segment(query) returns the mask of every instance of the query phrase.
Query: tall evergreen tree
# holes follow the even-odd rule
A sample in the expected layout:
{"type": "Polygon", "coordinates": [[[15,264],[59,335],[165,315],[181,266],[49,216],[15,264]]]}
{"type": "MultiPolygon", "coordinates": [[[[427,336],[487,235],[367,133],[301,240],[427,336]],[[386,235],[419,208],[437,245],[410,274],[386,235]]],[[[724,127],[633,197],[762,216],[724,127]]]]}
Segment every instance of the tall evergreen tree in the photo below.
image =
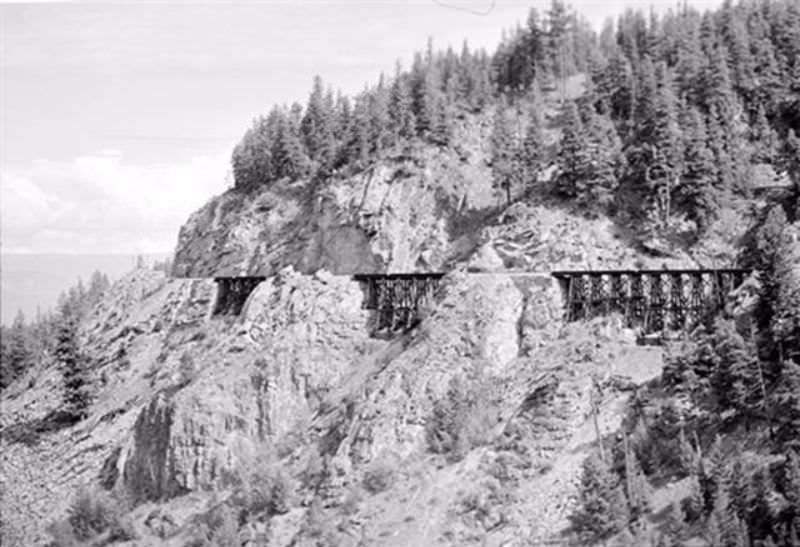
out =
{"type": "Polygon", "coordinates": [[[519,166],[517,160],[515,136],[511,124],[508,113],[505,108],[498,106],[495,112],[491,140],[491,154],[493,183],[495,187],[504,190],[507,204],[511,203],[512,190],[519,180],[519,166]]]}
{"type": "Polygon", "coordinates": [[[626,529],[630,518],[622,489],[616,476],[609,468],[596,454],[592,454],[584,463],[578,497],[578,504],[574,513],[570,517],[577,532],[583,537],[590,541],[602,541],[619,532],[626,529]]]}
{"type": "Polygon", "coordinates": [[[351,130],[346,148],[346,153],[347,161],[360,168],[364,168],[369,164],[370,158],[371,146],[369,128],[370,130],[369,96],[365,90],[356,100],[353,112],[351,130]]]}
{"type": "Polygon", "coordinates": [[[271,150],[273,143],[269,118],[259,117],[254,123],[234,149],[231,160],[235,187],[246,191],[268,183],[274,178],[271,150]]]}
{"type": "Polygon", "coordinates": [[[311,93],[300,124],[300,133],[308,155],[322,173],[326,173],[332,166],[335,158],[336,145],[334,132],[335,126],[333,98],[331,93],[326,94],[321,76],[315,76],[311,93]]]}
{"type": "Polygon", "coordinates": [[[544,166],[545,155],[544,142],[541,126],[541,122],[538,108],[535,105],[531,110],[528,117],[528,124],[526,128],[524,138],[520,147],[520,152],[521,156],[520,161],[523,169],[525,185],[530,188],[535,185],[544,166]]]}
{"type": "Polygon", "coordinates": [[[414,137],[416,132],[416,121],[414,116],[411,92],[408,79],[402,72],[399,63],[396,69],[395,77],[391,87],[390,100],[391,128],[396,140],[403,139],[410,139],[414,137]]]}
{"type": "Polygon", "coordinates": [[[12,381],[22,375],[30,365],[33,357],[32,342],[23,312],[19,309],[10,328],[3,332],[4,351],[2,355],[2,364],[0,368],[0,389],[7,387],[12,381]]]}
{"type": "Polygon", "coordinates": [[[85,357],[81,354],[78,337],[79,320],[74,310],[67,306],[61,308],[57,322],[55,356],[62,373],[64,384],[64,390],[63,413],[71,419],[78,421],[86,417],[91,400],[89,373],[85,357]]]}
{"type": "Polygon", "coordinates": [[[378,86],[368,94],[369,100],[370,140],[372,144],[372,152],[377,155],[381,154],[392,145],[393,141],[391,130],[391,122],[389,112],[389,90],[384,84],[384,80],[383,75],[381,75],[378,86]]]}
{"type": "Polygon", "coordinates": [[[273,168],[277,177],[287,177],[291,179],[300,179],[309,173],[310,163],[301,139],[300,126],[302,108],[295,103],[287,116],[285,113],[279,120],[276,134],[276,138],[273,148],[273,168]]]}
{"type": "Polygon", "coordinates": [[[683,164],[683,173],[680,179],[680,183],[676,189],[676,200],[678,204],[695,224],[699,233],[703,234],[717,215],[720,208],[717,193],[714,186],[716,169],[714,165],[714,157],[707,145],[707,138],[705,123],[701,113],[695,108],[690,108],[684,117],[683,125],[685,129],[683,164]]]}
{"type": "Polygon", "coordinates": [[[582,122],[575,102],[567,102],[564,109],[564,126],[558,148],[558,156],[560,171],[556,179],[555,190],[557,194],[567,198],[576,198],[579,194],[579,186],[585,175],[584,170],[587,163],[587,155],[585,135],[582,122]]]}

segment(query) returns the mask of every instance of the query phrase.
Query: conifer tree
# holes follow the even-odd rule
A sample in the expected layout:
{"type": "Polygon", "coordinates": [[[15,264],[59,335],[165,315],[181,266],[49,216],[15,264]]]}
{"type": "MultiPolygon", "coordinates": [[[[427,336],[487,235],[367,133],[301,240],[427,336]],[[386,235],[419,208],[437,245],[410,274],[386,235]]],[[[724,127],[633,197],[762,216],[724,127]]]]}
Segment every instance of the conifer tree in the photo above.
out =
{"type": "Polygon", "coordinates": [[[780,377],[771,398],[778,425],[776,436],[778,443],[788,449],[790,448],[800,453],[800,364],[792,361],[788,361],[783,364],[780,377]]]}
{"type": "Polygon", "coordinates": [[[311,93],[300,126],[300,131],[308,156],[322,173],[326,173],[333,165],[336,146],[334,132],[335,123],[333,108],[333,99],[331,94],[326,94],[321,76],[315,76],[311,93]]]}
{"type": "Polygon", "coordinates": [[[370,126],[369,107],[369,98],[366,91],[357,98],[353,111],[351,130],[346,148],[346,155],[348,163],[351,163],[357,167],[362,168],[368,165],[370,158],[371,147],[369,131],[370,126]]]}
{"type": "Polygon", "coordinates": [[[679,38],[677,42],[677,62],[675,68],[676,79],[680,90],[692,104],[697,104],[701,100],[702,86],[701,76],[705,71],[707,60],[702,50],[699,37],[699,22],[695,13],[685,11],[680,14],[678,23],[679,33],[679,38]]]}
{"type": "Polygon", "coordinates": [[[371,149],[374,154],[379,155],[385,150],[390,147],[393,141],[391,130],[391,124],[389,112],[389,91],[384,84],[383,74],[381,75],[378,86],[369,95],[369,112],[368,116],[370,121],[370,140],[372,144],[371,149]]]}
{"type": "Polygon", "coordinates": [[[670,506],[670,510],[665,531],[666,541],[663,543],[664,547],[682,547],[686,532],[686,525],[682,511],[680,507],[677,503],[673,502],[670,506]]]}
{"type": "Polygon", "coordinates": [[[539,112],[535,105],[531,110],[528,117],[528,123],[520,149],[521,159],[521,164],[523,168],[525,185],[531,187],[535,185],[543,168],[545,156],[544,143],[539,112]]]}
{"type": "Polygon", "coordinates": [[[403,139],[410,139],[415,136],[416,128],[416,122],[412,108],[413,104],[408,79],[401,71],[398,63],[394,80],[391,87],[390,102],[391,125],[392,131],[396,140],[403,139]]]}
{"type": "Polygon", "coordinates": [[[800,140],[794,130],[790,129],[787,134],[785,141],[781,149],[778,160],[778,164],[780,169],[787,173],[793,183],[792,195],[789,196],[788,210],[787,215],[791,221],[795,221],[800,219],[800,140]]]}
{"type": "Polygon", "coordinates": [[[72,420],[78,421],[86,417],[91,400],[90,387],[90,382],[85,358],[81,353],[78,340],[78,318],[75,310],[67,306],[62,306],[59,315],[57,325],[55,355],[62,373],[64,384],[64,398],[62,411],[65,416],[72,420]]]}
{"type": "Polygon", "coordinates": [[[750,136],[756,148],[754,159],[758,161],[770,163],[775,161],[778,149],[778,136],[776,132],[772,127],[767,119],[763,105],[759,104],[753,121],[750,126],[750,136]]]}
{"type": "Polygon", "coordinates": [[[512,189],[519,180],[519,166],[517,160],[515,137],[507,111],[499,105],[495,112],[493,127],[491,137],[491,154],[493,185],[497,188],[502,189],[505,194],[507,204],[511,204],[512,189]]]}
{"type": "Polygon", "coordinates": [[[683,160],[683,172],[676,190],[676,200],[679,206],[686,212],[689,219],[695,222],[699,234],[703,234],[717,215],[720,208],[719,200],[714,186],[715,178],[715,169],[713,155],[707,146],[707,137],[704,119],[696,108],[691,108],[684,118],[685,138],[685,146],[683,160]]]}
{"type": "Polygon", "coordinates": [[[583,126],[577,107],[573,101],[565,104],[564,115],[564,126],[558,148],[558,156],[560,172],[556,180],[556,193],[562,197],[573,198],[578,197],[580,181],[585,177],[584,168],[587,163],[586,156],[586,144],[583,126]]]}
{"type": "Polygon", "coordinates": [[[274,177],[271,150],[273,143],[268,118],[261,117],[254,121],[253,125],[246,133],[234,149],[231,160],[235,187],[246,191],[270,182],[274,177]]]}
{"type": "Polygon", "coordinates": [[[288,115],[284,114],[279,119],[273,151],[273,169],[277,177],[287,177],[291,179],[298,179],[308,174],[310,166],[301,138],[299,129],[301,107],[294,105],[288,115]]]}
{"type": "Polygon", "coordinates": [[[738,333],[734,322],[730,320],[718,319],[714,327],[715,370],[710,380],[718,402],[723,409],[732,409],[745,414],[765,405],[762,395],[766,390],[759,380],[760,375],[758,361],[755,348],[738,333]]]}
{"type": "Polygon", "coordinates": [[[574,70],[572,42],[570,38],[571,15],[567,6],[562,0],[552,0],[547,14],[548,34],[547,32],[548,49],[550,57],[550,64],[553,74],[562,82],[562,98],[564,93],[564,81],[574,70]]]}
{"type": "Polygon", "coordinates": [[[795,529],[800,529],[800,451],[791,449],[786,451],[786,458],[784,462],[783,469],[784,480],[782,487],[788,506],[790,514],[789,518],[795,526],[795,529]]]}
{"type": "Polygon", "coordinates": [[[339,94],[336,100],[334,133],[336,141],[336,153],[333,167],[338,168],[345,164],[347,160],[346,156],[347,152],[346,148],[351,131],[352,117],[352,108],[350,100],[347,96],[339,94]]]}
{"type": "Polygon", "coordinates": [[[0,389],[4,389],[15,379],[21,376],[30,364],[33,357],[32,350],[32,343],[23,312],[19,309],[10,328],[3,331],[3,340],[5,347],[2,356],[2,366],[0,370],[0,389]]]}
{"type": "Polygon", "coordinates": [[[635,524],[641,522],[645,514],[650,511],[650,501],[652,494],[652,489],[642,469],[637,456],[625,438],[625,492],[628,503],[628,509],[631,524],[635,524]]]}
{"type": "Polygon", "coordinates": [[[792,360],[800,364],[800,246],[788,230],[778,241],[778,248],[772,267],[772,276],[771,283],[774,288],[773,316],[771,320],[770,333],[773,341],[778,347],[778,357],[781,361],[792,360]]]}
{"type": "Polygon", "coordinates": [[[584,141],[585,149],[579,158],[583,162],[578,171],[583,174],[577,181],[578,201],[592,211],[603,211],[612,201],[618,186],[618,179],[617,174],[621,160],[621,144],[613,124],[607,117],[596,113],[593,108],[587,106],[584,110],[584,141]]]}
{"type": "Polygon", "coordinates": [[[579,493],[578,505],[575,511],[570,517],[577,532],[590,541],[596,541],[603,540],[627,528],[627,524],[630,519],[624,494],[616,476],[605,462],[600,459],[596,454],[592,454],[584,463],[579,493]]]}
{"type": "Polygon", "coordinates": [[[688,495],[683,499],[681,504],[683,512],[686,516],[686,519],[690,524],[700,519],[705,514],[705,501],[703,495],[703,490],[699,478],[699,474],[693,474],[689,476],[688,495]]]}

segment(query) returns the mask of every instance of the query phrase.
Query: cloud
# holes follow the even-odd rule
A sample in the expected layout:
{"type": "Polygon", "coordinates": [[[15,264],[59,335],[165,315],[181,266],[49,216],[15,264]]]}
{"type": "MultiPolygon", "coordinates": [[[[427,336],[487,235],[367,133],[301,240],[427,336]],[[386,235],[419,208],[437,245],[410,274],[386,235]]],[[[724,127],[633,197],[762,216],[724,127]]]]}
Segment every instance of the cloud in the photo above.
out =
{"type": "Polygon", "coordinates": [[[174,248],[179,228],[189,215],[212,196],[225,190],[228,185],[229,153],[193,158],[187,162],[143,165],[126,164],[118,150],[105,150],[97,155],[76,157],[72,162],[38,160],[26,169],[10,169],[3,173],[0,183],[2,190],[0,213],[2,247],[5,252],[145,253],[169,252],[174,248]]]}

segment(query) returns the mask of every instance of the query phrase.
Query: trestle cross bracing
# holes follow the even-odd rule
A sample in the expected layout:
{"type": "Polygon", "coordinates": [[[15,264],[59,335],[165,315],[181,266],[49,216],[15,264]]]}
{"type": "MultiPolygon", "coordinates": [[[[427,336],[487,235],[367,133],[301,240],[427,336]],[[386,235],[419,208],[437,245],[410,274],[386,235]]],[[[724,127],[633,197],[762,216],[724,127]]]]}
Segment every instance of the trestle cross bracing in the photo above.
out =
{"type": "Polygon", "coordinates": [[[215,277],[214,280],[217,285],[217,296],[215,306],[213,311],[213,315],[239,315],[241,312],[249,296],[259,283],[265,280],[266,276],[240,276],[236,277],[215,277]]]}
{"type": "Polygon", "coordinates": [[[566,300],[566,320],[571,321],[589,318],[608,313],[621,313],[628,326],[639,327],[646,333],[657,332],[665,329],[680,330],[718,312],[723,308],[728,294],[735,288],[741,285],[750,270],[730,268],[725,269],[655,270],[557,271],[552,273],[560,281],[566,300]]]}
{"type": "Polygon", "coordinates": [[[432,302],[444,273],[431,273],[362,274],[357,274],[353,276],[355,280],[361,283],[365,290],[365,297],[362,304],[363,308],[375,312],[375,330],[402,330],[410,327],[417,323],[420,318],[421,308],[432,302]]]}

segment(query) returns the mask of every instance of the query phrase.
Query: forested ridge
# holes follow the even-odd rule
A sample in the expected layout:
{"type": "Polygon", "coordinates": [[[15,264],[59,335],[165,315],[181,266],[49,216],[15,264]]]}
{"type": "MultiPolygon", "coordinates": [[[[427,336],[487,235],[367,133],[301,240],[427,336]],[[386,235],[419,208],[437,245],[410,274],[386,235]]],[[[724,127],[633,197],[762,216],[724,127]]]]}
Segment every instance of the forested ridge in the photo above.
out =
{"type": "MultiPolygon", "coordinates": [[[[213,269],[238,252],[270,278],[250,299],[243,317],[212,317],[214,285],[208,272],[183,279],[167,264],[128,280],[114,286],[99,272],[64,293],[56,310],[0,329],[0,391],[17,413],[3,425],[2,438],[25,470],[45,439],[54,450],[84,443],[66,462],[109,449],[83,477],[100,487],[76,490],[49,530],[54,546],[158,538],[188,545],[242,545],[251,532],[270,544],[359,545],[365,544],[538,545],[793,547],[800,545],[800,4],[797,0],[740,0],[703,13],[684,3],[663,14],[631,9],[596,30],[562,0],[504,32],[496,51],[427,47],[352,98],[336,92],[317,76],[305,104],[277,105],[255,120],[231,154],[235,188],[203,209],[186,240],[201,239],[212,224],[225,224],[187,263],[205,253],[213,269]],[[644,269],[640,259],[704,262],[686,249],[715,243],[732,218],[740,225],[721,256],[754,273],[690,330],[648,336],[624,327],[616,316],[566,324],[556,281],[540,272],[590,239],[574,237],[604,224],[621,241],[604,254],[577,253],[580,267],[617,264],[603,258],[637,248],[619,263],[644,269]],[[452,262],[436,262],[430,269],[460,266],[448,279],[443,301],[412,330],[384,339],[367,332],[361,287],[343,275],[326,275],[323,261],[303,271],[291,265],[292,246],[346,255],[355,238],[376,240],[389,230],[406,239],[426,214],[430,224],[475,223],[477,231],[452,262]],[[388,192],[414,186],[415,196],[439,190],[429,179],[468,164],[448,185],[476,181],[493,189],[473,212],[457,192],[458,209],[409,209],[407,217],[384,205],[388,192]],[[363,213],[363,186],[384,186],[375,201],[400,219],[380,233],[342,219],[363,213]],[[537,262],[503,262],[496,269],[469,262],[481,249],[535,246],[537,262]],[[328,184],[355,206],[317,209],[294,198],[319,197],[328,184]],[[382,163],[407,165],[433,150],[410,176],[359,177],[382,163]],[[239,241],[276,244],[274,254],[259,255],[239,241]],[[34,400],[55,385],[59,391],[54,408],[34,400]],[[310,210],[332,218],[320,227],[307,228],[310,210]],[[510,227],[485,244],[477,230],[510,227]],[[565,221],[536,224],[550,210],[565,221]],[[633,345],[643,339],[661,343],[658,349],[633,345]],[[774,195],[758,194],[764,185],[780,188],[774,195]]],[[[442,247],[461,232],[441,230],[442,247]]]]}
{"type": "Polygon", "coordinates": [[[554,0],[544,14],[532,9],[525,23],[506,33],[496,51],[434,51],[431,42],[406,71],[401,67],[351,100],[328,90],[317,77],[307,105],[277,106],[267,116],[257,119],[232,154],[236,190],[247,192],[282,178],[312,180],[316,185],[426,145],[460,151],[453,137],[455,126],[481,120],[492,124],[488,145],[491,182],[508,202],[545,197],[589,215],[605,215],[632,226],[641,238],[657,236],[681,245],[699,242],[725,209],[749,211],[756,219],[740,246],[739,264],[759,272],[748,282],[757,304],[744,316],[731,307],[669,347],[662,378],[637,392],[622,431],[585,463],[577,508],[572,516],[573,530],[585,544],[680,546],[689,543],[726,547],[800,545],[800,285],[796,222],[800,199],[800,3],[792,0],[724,2],[718,10],[700,12],[685,3],[663,15],[630,9],[597,32],[561,0],[554,0]],[[673,481],[683,485],[667,515],[652,514],[652,489],[673,481]],[[782,199],[753,213],[751,198],[759,186],[784,186],[782,199]],[[569,100],[567,81],[583,73],[586,89],[576,100],[569,100]],[[547,115],[543,96],[561,97],[558,116],[547,115]],[[544,138],[556,128],[556,143],[544,138]]]}
{"type": "Polygon", "coordinates": [[[459,150],[452,137],[455,124],[488,114],[493,118],[491,145],[492,185],[506,189],[508,201],[526,191],[555,196],[586,207],[587,212],[630,216],[642,230],[668,231],[676,223],[700,236],[732,198],[748,197],[756,184],[769,184],[759,166],[771,166],[766,177],[798,179],[800,148],[797,133],[800,129],[800,6],[791,0],[725,2],[719,9],[702,13],[685,4],[662,15],[629,9],[615,21],[609,20],[598,33],[561,0],[554,0],[543,15],[532,9],[525,24],[505,33],[495,53],[469,49],[436,51],[430,40],[425,51],[416,53],[408,70],[398,65],[391,78],[381,74],[378,83],[352,98],[335,93],[317,76],[306,105],[277,106],[254,122],[232,154],[235,188],[246,190],[283,178],[317,180],[366,168],[376,161],[420,143],[459,150]],[[564,100],[558,126],[562,134],[556,147],[547,147],[542,139],[542,92],[562,92],[567,78],[579,72],[587,76],[586,92],[575,102],[564,100]],[[549,166],[557,168],[544,185],[542,175],[549,166]]]}

